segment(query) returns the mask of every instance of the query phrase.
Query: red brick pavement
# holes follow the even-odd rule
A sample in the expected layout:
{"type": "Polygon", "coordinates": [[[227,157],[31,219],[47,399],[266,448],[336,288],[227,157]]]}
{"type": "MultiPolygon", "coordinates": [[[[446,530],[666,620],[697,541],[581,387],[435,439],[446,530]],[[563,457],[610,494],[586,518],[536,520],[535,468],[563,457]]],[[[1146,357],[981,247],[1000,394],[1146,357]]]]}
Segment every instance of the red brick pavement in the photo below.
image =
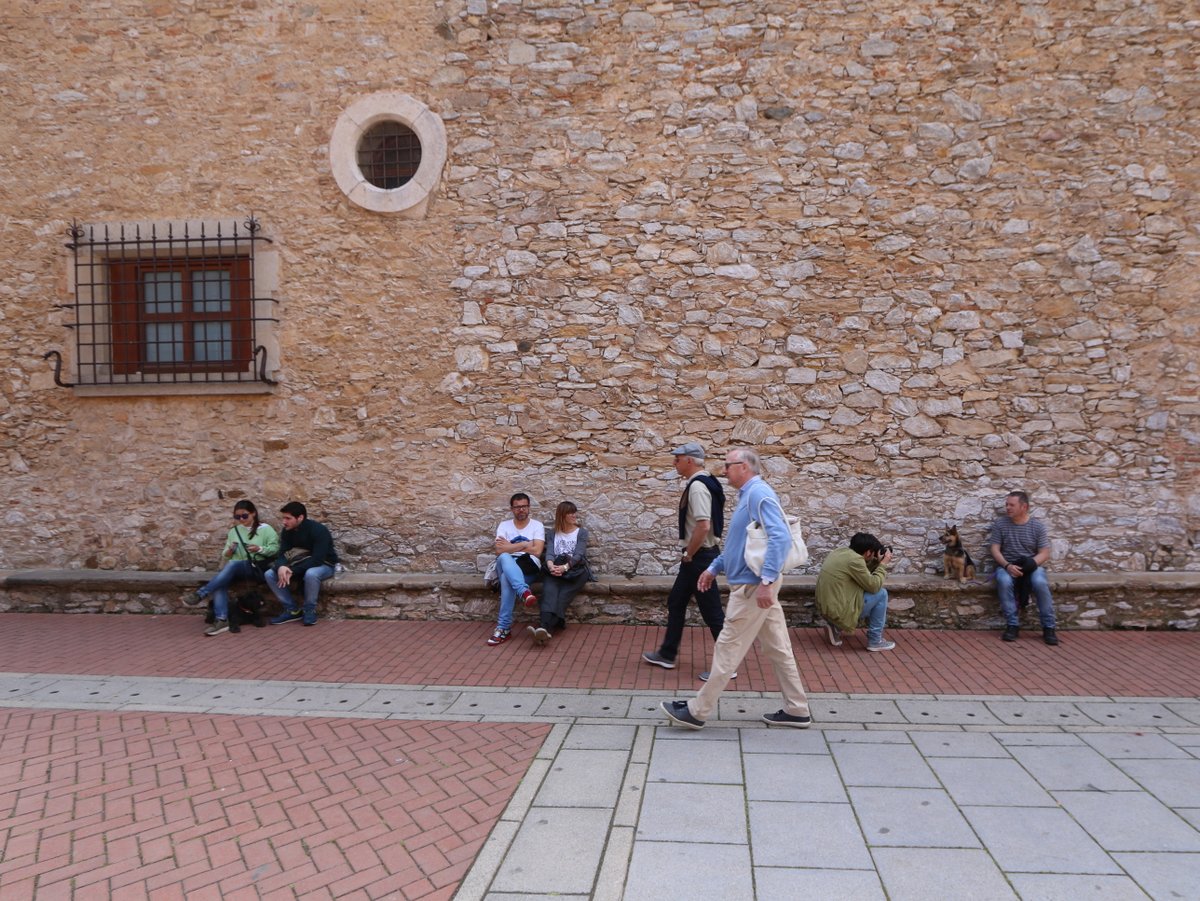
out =
{"type": "MultiPolygon", "coordinates": [[[[712,643],[706,629],[688,628],[676,670],[667,671],[641,663],[641,651],[656,648],[662,631],[654,627],[573,625],[544,648],[536,649],[520,628],[509,643],[492,649],[484,644],[491,625],[475,622],[322,621],[313,629],[290,624],[205,639],[199,616],[4,614],[0,619],[0,671],[433,685],[592,688],[676,691],[696,688],[695,674],[706,667],[712,643]]],[[[828,692],[1041,695],[1200,696],[1200,636],[1182,632],[1064,632],[1059,648],[1044,647],[1037,632],[1027,630],[1016,644],[1002,643],[996,631],[889,631],[899,647],[888,653],[866,653],[861,631],[841,648],[826,647],[817,629],[792,630],[800,670],[808,690],[828,692]]],[[[769,666],[752,651],[733,686],[742,690],[776,690],[769,666]]]]}
{"type": "Polygon", "coordinates": [[[10,709],[0,711],[0,896],[5,901],[101,898],[259,899],[338,898],[448,899],[454,893],[551,727],[543,724],[492,724],[10,709]]]}

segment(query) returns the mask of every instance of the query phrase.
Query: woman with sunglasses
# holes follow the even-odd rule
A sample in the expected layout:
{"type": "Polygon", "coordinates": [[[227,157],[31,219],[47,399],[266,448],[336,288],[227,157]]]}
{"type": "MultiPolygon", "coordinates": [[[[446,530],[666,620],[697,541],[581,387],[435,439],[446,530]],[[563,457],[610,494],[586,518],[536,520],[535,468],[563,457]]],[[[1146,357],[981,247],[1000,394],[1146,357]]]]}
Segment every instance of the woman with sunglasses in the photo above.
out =
{"type": "Polygon", "coordinates": [[[219,574],[197,591],[192,597],[185,599],[186,605],[197,606],[212,597],[214,622],[205,631],[205,636],[213,636],[229,630],[229,586],[238,580],[262,581],[262,569],[255,565],[256,560],[268,563],[278,555],[280,543],[279,536],[271,526],[260,522],[255,504],[245,499],[235,503],[233,515],[235,522],[227,536],[222,559],[226,561],[219,574]]]}

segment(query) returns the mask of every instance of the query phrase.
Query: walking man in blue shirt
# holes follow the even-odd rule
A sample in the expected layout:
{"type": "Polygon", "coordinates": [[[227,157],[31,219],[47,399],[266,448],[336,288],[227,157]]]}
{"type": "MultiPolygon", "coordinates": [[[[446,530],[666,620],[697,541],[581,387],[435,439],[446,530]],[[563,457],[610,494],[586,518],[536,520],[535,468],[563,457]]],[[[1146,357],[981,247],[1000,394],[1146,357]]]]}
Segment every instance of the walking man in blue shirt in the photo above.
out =
{"type": "Polygon", "coordinates": [[[791,545],[791,534],[776,493],[760,478],[760,459],[753,449],[736,448],[727,452],[725,463],[727,481],[739,491],[738,505],[729,523],[724,551],[698,578],[698,587],[702,592],[710,588],[718,574],[725,572],[731,589],[723,628],[715,645],[710,677],[695,699],[664,701],[661,707],[674,724],[698,731],[716,710],[718,699],[756,638],[760,638],[764,654],[771,663],[783,695],[785,708],[761,717],[767,724],[807,729],[812,723],[807,698],[799,675],[784,614],[777,597],[782,583],[781,570],[791,545]],[[768,543],[761,574],[757,576],[746,564],[744,558],[747,530],[752,520],[758,521],[767,533],[768,543]]]}

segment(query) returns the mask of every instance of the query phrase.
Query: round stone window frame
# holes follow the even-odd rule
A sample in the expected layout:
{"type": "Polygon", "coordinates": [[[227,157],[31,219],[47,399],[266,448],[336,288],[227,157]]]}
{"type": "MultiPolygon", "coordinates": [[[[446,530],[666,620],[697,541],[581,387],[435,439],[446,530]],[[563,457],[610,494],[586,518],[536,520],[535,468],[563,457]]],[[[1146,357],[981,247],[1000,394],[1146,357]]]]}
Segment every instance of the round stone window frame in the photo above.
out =
{"type": "Polygon", "coordinates": [[[373,93],[357,100],[342,112],[335,125],[330,139],[329,152],[331,171],[338,186],[351,202],[373,212],[419,219],[425,215],[432,194],[440,181],[447,156],[446,130],[441,118],[420,101],[406,93],[386,91],[373,93]],[[415,175],[405,185],[392,189],[380,188],[368,182],[357,164],[358,147],[365,132],[384,121],[396,121],[413,130],[421,145],[421,160],[415,175]]]}

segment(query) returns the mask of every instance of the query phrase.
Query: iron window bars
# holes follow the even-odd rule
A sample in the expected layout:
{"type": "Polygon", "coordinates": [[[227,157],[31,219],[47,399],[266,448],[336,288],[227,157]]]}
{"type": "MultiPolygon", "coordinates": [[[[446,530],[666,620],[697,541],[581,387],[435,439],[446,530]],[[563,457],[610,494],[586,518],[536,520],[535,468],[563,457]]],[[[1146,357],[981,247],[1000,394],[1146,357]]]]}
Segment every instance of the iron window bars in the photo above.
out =
{"type": "MultiPolygon", "coordinates": [[[[258,297],[255,291],[255,245],[271,239],[262,236],[260,223],[251,215],[240,223],[234,221],[99,225],[71,224],[67,246],[74,252],[74,303],[65,305],[75,313],[76,359],[77,382],[80,386],[250,382],[274,383],[267,377],[267,350],[260,341],[261,323],[274,322],[274,298],[258,297]]],[[[59,360],[54,377],[61,386],[60,364],[59,360]]]]}

